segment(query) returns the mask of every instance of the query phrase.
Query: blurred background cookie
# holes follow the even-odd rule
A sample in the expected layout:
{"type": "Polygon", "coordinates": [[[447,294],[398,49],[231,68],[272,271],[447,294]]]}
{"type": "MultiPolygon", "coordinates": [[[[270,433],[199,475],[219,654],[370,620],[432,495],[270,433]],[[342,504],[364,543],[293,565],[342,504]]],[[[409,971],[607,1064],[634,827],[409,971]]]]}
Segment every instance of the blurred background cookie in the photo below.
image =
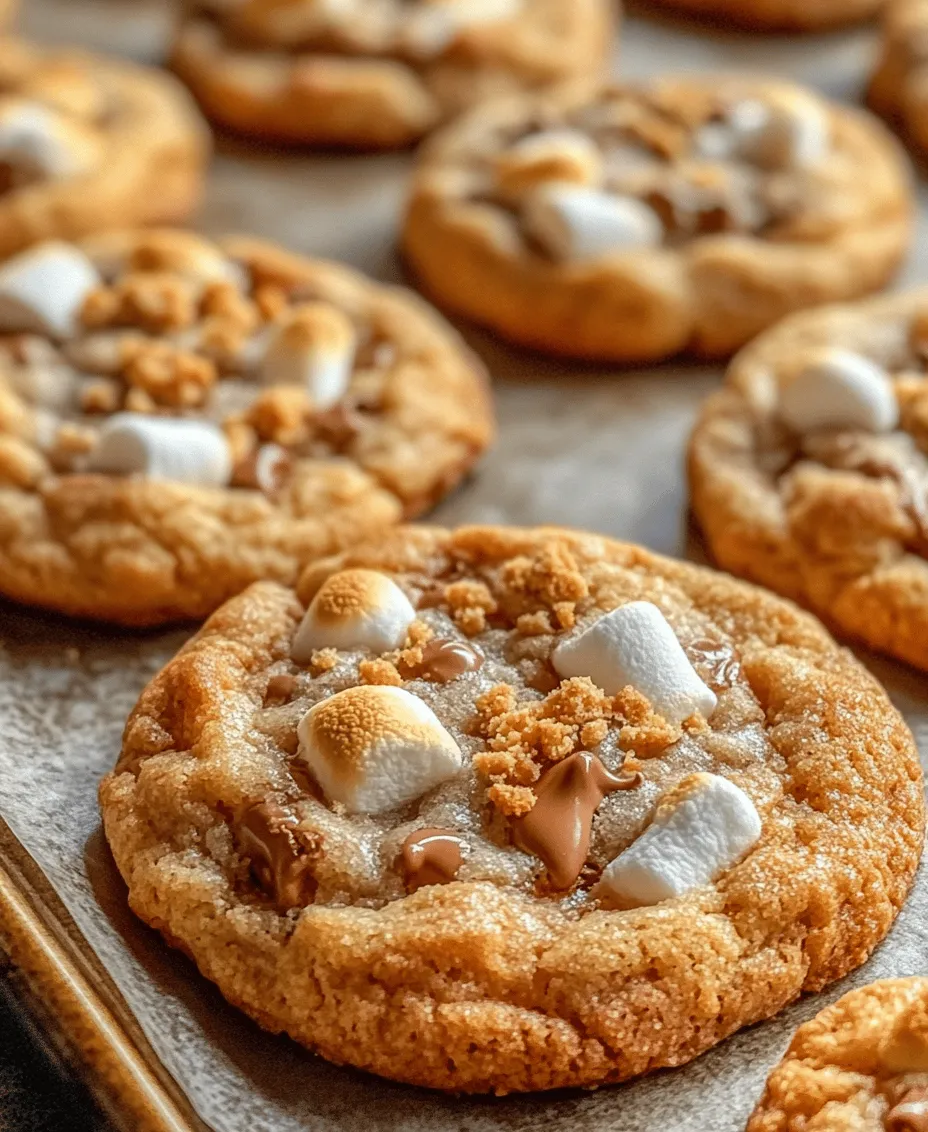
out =
{"type": "Polygon", "coordinates": [[[768,325],[797,308],[874,291],[890,279],[905,252],[911,231],[912,205],[909,171],[895,141],[877,120],[782,81],[721,77],[660,80],[646,86],[591,87],[580,83],[543,95],[502,100],[463,119],[429,142],[415,174],[402,242],[407,261],[427,292],[448,308],[524,345],[563,355],[614,362],[654,361],[685,351],[702,356],[726,356],[768,325]]]}
{"type": "Polygon", "coordinates": [[[74,239],[108,227],[184,220],[200,202],[210,149],[209,132],[190,96],[172,76],[157,70],[72,49],[39,46],[7,36],[0,43],[0,259],[35,242],[53,238],[74,239]]]}
{"type": "Polygon", "coordinates": [[[448,327],[415,296],[374,283],[349,268],[290,255],[274,246],[242,238],[215,243],[187,233],[164,231],[105,234],[84,245],[45,243],[0,267],[0,470],[0,594],[66,612],[131,624],[201,617],[258,577],[293,580],[300,565],[432,505],[455,486],[490,441],[492,417],[483,370],[448,327]]]}
{"type": "Polygon", "coordinates": [[[411,144],[452,115],[493,95],[540,88],[573,76],[601,72],[612,47],[615,20],[613,0],[189,0],[174,43],[172,62],[213,120],[241,133],[283,142],[368,149],[389,148],[411,144]]]}
{"type": "Polygon", "coordinates": [[[898,127],[905,137],[923,152],[928,151],[928,4],[922,0],[893,0],[887,6],[882,28],[882,39],[877,66],[871,78],[868,95],[871,106],[898,127]]]}
{"type": "Polygon", "coordinates": [[[647,0],[653,5],[707,19],[715,23],[729,24],[761,31],[777,31],[810,32],[840,27],[872,17],[885,6],[887,0],[647,0]]]}

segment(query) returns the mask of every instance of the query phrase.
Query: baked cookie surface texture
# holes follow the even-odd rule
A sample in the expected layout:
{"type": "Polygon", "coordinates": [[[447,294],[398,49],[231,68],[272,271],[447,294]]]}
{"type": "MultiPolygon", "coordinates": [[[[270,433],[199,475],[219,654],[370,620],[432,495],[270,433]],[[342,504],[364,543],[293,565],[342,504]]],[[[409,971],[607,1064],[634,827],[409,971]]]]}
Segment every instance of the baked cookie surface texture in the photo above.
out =
{"type": "Polygon", "coordinates": [[[690,442],[690,484],[694,511],[718,565],[800,601],[842,633],[924,669],[928,668],[928,386],[924,380],[928,344],[928,290],[798,314],[760,337],[732,361],[723,389],[707,401],[690,442]]]}
{"type": "Polygon", "coordinates": [[[0,489],[0,591],[7,597],[69,613],[130,624],[149,624],[204,616],[251,582],[265,577],[293,583],[302,564],[430,507],[462,478],[491,439],[493,421],[484,371],[446,324],[413,294],[380,285],[345,267],[299,257],[259,241],[239,237],[215,243],[183,231],[132,231],[98,236],[83,244],[44,243],[0,266],[0,489]]]}
{"type": "Polygon", "coordinates": [[[227,997],[268,1029],[286,1032],[326,1057],[396,1079],[450,1090],[503,1092],[598,1085],[687,1061],[744,1025],[770,1016],[803,991],[820,988],[863,962],[888,930],[908,892],[923,843],[922,779],[911,735],[876,681],[813,620],[778,598],[725,576],[596,536],[553,530],[400,528],[373,545],[309,567],[296,590],[261,582],[225,605],[147,688],[128,723],[120,762],[100,787],[105,830],[137,914],[190,954],[227,997]]]}
{"type": "Polygon", "coordinates": [[[907,244],[911,220],[909,177],[904,157],[881,124],[865,114],[826,103],[813,93],[780,82],[721,78],[665,80],[644,88],[571,86],[542,97],[504,100],[449,127],[427,145],[414,181],[404,233],[405,256],[427,292],[452,311],[486,325],[514,342],[563,355],[615,362],[653,361],[685,351],[704,356],[726,356],[762,329],[796,308],[874,290],[890,279],[907,244]]]}
{"type": "Polygon", "coordinates": [[[241,133],[282,142],[376,149],[410,145],[454,114],[492,96],[537,89],[577,76],[601,73],[612,46],[616,19],[613,0],[230,0],[196,0],[188,3],[174,42],[173,63],[212,119],[241,133]]]}
{"type": "Polygon", "coordinates": [[[872,17],[885,7],[886,0],[784,0],[650,0],[654,6],[674,10],[718,23],[758,30],[801,32],[822,31],[847,25],[872,17]]]}
{"type": "Polygon", "coordinates": [[[74,239],[107,228],[184,220],[199,202],[210,152],[210,134],[192,99],[174,77],[155,69],[72,49],[37,46],[12,37],[0,37],[0,259],[44,239],[74,239]]]}
{"type": "Polygon", "coordinates": [[[928,151],[928,4],[921,0],[893,0],[887,7],[883,23],[881,48],[876,68],[871,78],[868,95],[871,106],[894,124],[908,140],[922,152],[928,151]]]}
{"type": "Polygon", "coordinates": [[[748,1123],[747,1132],[786,1132],[807,1128],[822,1132],[923,1132],[928,1126],[928,977],[884,980],[850,992],[798,1030],[782,1062],[771,1073],[763,1097],[748,1123]]]}

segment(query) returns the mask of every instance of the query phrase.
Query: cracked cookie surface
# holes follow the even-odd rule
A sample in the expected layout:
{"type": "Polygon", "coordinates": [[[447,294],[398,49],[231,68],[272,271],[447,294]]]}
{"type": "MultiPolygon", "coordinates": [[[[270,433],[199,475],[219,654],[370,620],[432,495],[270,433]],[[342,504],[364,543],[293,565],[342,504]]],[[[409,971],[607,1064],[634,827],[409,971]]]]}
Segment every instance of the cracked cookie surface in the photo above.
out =
{"type": "Polygon", "coordinates": [[[415,177],[402,241],[407,259],[427,292],[451,310],[486,325],[517,343],[559,354],[615,362],[658,360],[684,351],[701,356],[725,356],[777,319],[797,308],[877,290],[891,277],[908,243],[911,220],[909,173],[896,143],[878,121],[784,82],[719,77],[710,79],[666,79],[645,87],[592,88],[582,83],[542,97],[507,100],[453,125],[427,145],[415,177]]]}
{"type": "Polygon", "coordinates": [[[295,256],[260,241],[239,237],[215,243],[183,231],[107,233],[79,245],[39,245],[0,271],[0,423],[0,591],[10,598],[74,614],[135,625],[205,616],[230,596],[260,577],[292,582],[302,564],[432,506],[466,474],[491,438],[493,423],[485,372],[447,325],[413,294],[380,285],[345,267],[295,256]]]}
{"type": "Polygon", "coordinates": [[[748,1124],[747,1132],[789,1132],[793,1129],[814,1128],[823,1132],[919,1132],[928,1127],[928,977],[914,977],[881,981],[852,991],[799,1028],[784,1058],[768,1078],[766,1089],[748,1124]]]}
{"type": "Polygon", "coordinates": [[[130,719],[119,764],[100,787],[104,827],[137,914],[186,951],[233,1002],[270,1030],[285,1031],[323,1056],[400,1080],[452,1090],[508,1092],[607,1083],[689,1060],[744,1025],[772,1015],[804,990],[817,990],[863,962],[888,930],[911,885],[924,837],[922,779],[911,735],[875,680],[809,616],[767,593],[719,574],[597,536],[542,529],[467,528],[455,531],[398,528],[379,542],[309,567],[295,591],[262,582],[226,604],[148,687],[130,719]],[[614,660],[622,652],[636,683],[613,693],[568,670],[614,660]],[[662,704],[671,690],[683,695],[675,711],[662,704]]]}
{"type": "Polygon", "coordinates": [[[493,96],[541,88],[572,77],[602,71],[612,45],[615,17],[611,0],[280,0],[195,0],[188,2],[174,42],[173,63],[213,120],[242,133],[283,142],[374,149],[408,146],[460,111],[493,96]]]}
{"type": "Polygon", "coordinates": [[[924,290],[796,314],[752,343],[732,361],[723,389],[707,401],[691,439],[689,465],[692,505],[714,558],[723,568],[773,589],[812,609],[841,633],[923,669],[928,668],[928,503],[928,473],[924,337],[928,315],[928,294],[924,290]],[[801,382],[828,357],[862,375],[878,394],[881,410],[849,410],[861,390],[844,389],[845,402],[838,416],[801,423],[787,420],[802,402],[801,382]]]}
{"type": "Polygon", "coordinates": [[[68,48],[50,48],[3,36],[0,40],[0,259],[44,238],[75,239],[105,228],[183,221],[199,203],[211,146],[209,132],[191,97],[173,77],[155,69],[68,48]]]}

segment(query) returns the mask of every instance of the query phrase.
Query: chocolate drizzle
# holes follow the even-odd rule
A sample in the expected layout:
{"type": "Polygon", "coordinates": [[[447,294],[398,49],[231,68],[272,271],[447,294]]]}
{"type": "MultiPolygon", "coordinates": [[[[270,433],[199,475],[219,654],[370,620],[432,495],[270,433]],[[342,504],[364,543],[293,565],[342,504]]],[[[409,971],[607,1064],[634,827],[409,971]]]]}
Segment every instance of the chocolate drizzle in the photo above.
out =
{"type": "Polygon", "coordinates": [[[412,893],[423,886],[449,883],[454,879],[462,863],[462,852],[463,838],[451,831],[435,828],[424,828],[413,832],[404,841],[401,852],[401,862],[404,873],[407,890],[412,893]]]}
{"type": "Polygon", "coordinates": [[[262,889],[272,898],[281,914],[295,907],[302,907],[312,902],[317,886],[312,869],[321,852],[321,841],[317,836],[300,833],[298,818],[274,801],[267,800],[249,806],[239,817],[237,831],[241,854],[250,859],[251,869],[262,889]]]}
{"type": "Polygon", "coordinates": [[[518,847],[540,858],[546,865],[551,886],[558,891],[569,890],[579,877],[589,854],[593,818],[602,800],[612,792],[637,788],[643,779],[638,773],[617,776],[608,771],[599,758],[587,752],[579,752],[555,764],[544,773],[535,788],[536,801],[531,811],[513,821],[513,840],[518,847]]]}
{"type": "Polygon", "coordinates": [[[928,1086],[916,1086],[907,1090],[886,1116],[885,1127],[888,1132],[928,1132],[928,1086]]]}
{"type": "Polygon", "coordinates": [[[413,678],[420,678],[441,683],[448,683],[467,673],[479,670],[485,662],[483,654],[467,642],[449,639],[434,639],[423,646],[421,660],[404,668],[404,672],[413,678]]]}

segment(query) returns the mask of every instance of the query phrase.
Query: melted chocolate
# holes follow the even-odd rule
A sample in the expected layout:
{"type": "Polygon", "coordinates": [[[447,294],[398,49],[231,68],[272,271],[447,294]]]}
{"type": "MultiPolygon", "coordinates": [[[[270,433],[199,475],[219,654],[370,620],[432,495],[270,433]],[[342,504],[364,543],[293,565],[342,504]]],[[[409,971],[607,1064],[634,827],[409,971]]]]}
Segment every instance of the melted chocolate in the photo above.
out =
{"type": "Polygon", "coordinates": [[[435,828],[425,828],[413,832],[404,841],[401,852],[401,859],[407,890],[412,893],[422,886],[448,883],[454,879],[463,860],[461,848],[465,841],[453,832],[435,828]]]}
{"type": "Polygon", "coordinates": [[[469,672],[476,671],[482,667],[485,661],[484,655],[467,642],[448,639],[434,639],[422,647],[422,660],[415,664],[406,666],[405,671],[411,676],[442,683],[448,683],[469,672]]]}
{"type": "Polygon", "coordinates": [[[317,886],[312,870],[320,850],[319,839],[298,832],[298,818],[275,802],[268,800],[249,806],[239,818],[237,832],[241,853],[250,859],[252,872],[263,890],[271,897],[282,914],[292,908],[304,906],[312,902],[317,886]]]}
{"type": "Polygon", "coordinates": [[[928,1132],[928,1087],[917,1086],[907,1090],[886,1116],[885,1126],[887,1132],[928,1132]]]}
{"type": "Polygon", "coordinates": [[[636,788],[642,781],[641,774],[613,775],[596,756],[586,752],[579,752],[554,765],[544,773],[535,788],[536,801],[531,811],[513,821],[513,839],[518,847],[540,858],[547,867],[551,885],[558,891],[570,889],[579,877],[586,862],[590,844],[593,818],[604,797],[616,791],[636,788]]]}

